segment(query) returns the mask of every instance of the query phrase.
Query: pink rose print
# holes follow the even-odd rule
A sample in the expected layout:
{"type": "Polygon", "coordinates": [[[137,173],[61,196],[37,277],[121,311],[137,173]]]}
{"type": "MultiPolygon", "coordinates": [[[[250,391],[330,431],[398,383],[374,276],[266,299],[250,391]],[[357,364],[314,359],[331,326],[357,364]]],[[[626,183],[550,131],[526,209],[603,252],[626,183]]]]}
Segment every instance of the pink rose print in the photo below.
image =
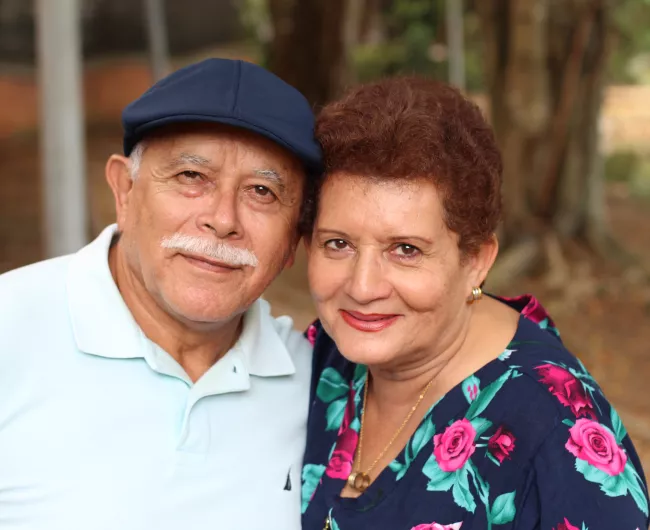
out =
{"type": "Polygon", "coordinates": [[[455,523],[447,525],[443,525],[435,522],[430,524],[421,524],[414,527],[410,530],[458,530],[462,527],[462,522],[455,523]]]}
{"type": "Polygon", "coordinates": [[[545,364],[536,367],[535,369],[541,377],[541,382],[548,386],[549,391],[565,406],[570,407],[576,418],[583,416],[588,416],[595,420],[594,408],[590,399],[586,394],[582,384],[568,371],[560,367],[550,364],[545,364]]]}
{"type": "Polygon", "coordinates": [[[522,311],[521,314],[525,317],[537,324],[538,324],[548,318],[550,324],[553,325],[549,315],[544,308],[535,297],[531,297],[529,301],[522,311]]]}
{"type": "Polygon", "coordinates": [[[500,426],[488,442],[488,450],[501,464],[506,458],[510,458],[510,455],[515,447],[515,438],[513,434],[502,426],[500,426]]]}
{"type": "Polygon", "coordinates": [[[307,339],[313,347],[315,344],[317,332],[316,326],[312,324],[308,327],[307,332],[307,339]]]}
{"type": "Polygon", "coordinates": [[[500,297],[503,301],[510,302],[516,305],[521,314],[526,318],[537,324],[539,324],[546,319],[550,327],[555,327],[554,323],[544,308],[534,296],[527,294],[515,297],[500,297]]]}
{"type": "Polygon", "coordinates": [[[563,523],[559,523],[556,529],[553,530],[580,530],[580,529],[574,526],[569,522],[567,518],[564,518],[564,522],[563,523]]]}
{"type": "Polygon", "coordinates": [[[339,436],[336,447],[325,471],[326,475],[332,478],[346,480],[352,472],[352,466],[355,452],[358,441],[358,433],[349,427],[339,436]]]}
{"type": "Polygon", "coordinates": [[[618,475],[623,471],[627,461],[627,456],[623,449],[619,447],[613,434],[609,429],[595,421],[580,418],[569,430],[570,436],[565,446],[568,451],[578,458],[586,461],[593,466],[612,476],[618,475]]]}
{"type": "Polygon", "coordinates": [[[437,462],[442,471],[449,472],[455,471],[463,467],[467,461],[475,451],[475,446],[474,442],[476,435],[475,429],[467,419],[458,420],[448,427],[442,434],[438,434],[434,436],[434,455],[437,462]]]}
{"type": "Polygon", "coordinates": [[[342,423],[339,429],[337,443],[325,473],[332,478],[347,479],[352,471],[352,466],[358,440],[358,433],[349,427],[354,415],[354,401],[355,393],[353,389],[350,389],[342,423]]]}

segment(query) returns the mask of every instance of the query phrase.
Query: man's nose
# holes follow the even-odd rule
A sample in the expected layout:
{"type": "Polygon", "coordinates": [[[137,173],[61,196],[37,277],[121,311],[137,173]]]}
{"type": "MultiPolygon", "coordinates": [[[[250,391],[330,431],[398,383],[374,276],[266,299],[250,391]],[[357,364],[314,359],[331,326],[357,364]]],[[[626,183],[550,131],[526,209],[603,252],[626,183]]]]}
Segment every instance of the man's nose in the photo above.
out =
{"type": "Polygon", "coordinates": [[[207,229],[214,233],[218,238],[223,239],[237,237],[242,234],[242,229],[239,218],[238,205],[238,196],[236,190],[216,190],[211,197],[204,213],[200,215],[197,221],[200,229],[207,229]]]}

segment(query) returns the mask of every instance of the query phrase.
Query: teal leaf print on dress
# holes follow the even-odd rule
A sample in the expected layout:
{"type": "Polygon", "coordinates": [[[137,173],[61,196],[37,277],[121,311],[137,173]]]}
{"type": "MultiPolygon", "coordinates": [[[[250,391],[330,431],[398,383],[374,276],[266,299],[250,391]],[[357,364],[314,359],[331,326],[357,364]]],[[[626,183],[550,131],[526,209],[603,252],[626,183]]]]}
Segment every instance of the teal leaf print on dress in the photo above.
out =
{"type": "Polygon", "coordinates": [[[500,361],[504,361],[508,360],[511,356],[516,350],[506,349],[498,356],[498,358],[500,361]]]}
{"type": "Polygon", "coordinates": [[[301,508],[303,514],[305,512],[314,493],[325,471],[326,467],[325,465],[307,464],[303,467],[302,474],[301,498],[302,502],[301,508]]]}
{"type": "Polygon", "coordinates": [[[616,441],[620,444],[625,437],[626,437],[627,433],[619,416],[613,406],[612,406],[610,411],[610,415],[616,441]]]}
{"type": "Polygon", "coordinates": [[[476,503],[473,495],[470,490],[468,476],[468,471],[467,467],[464,467],[455,472],[456,479],[452,489],[453,498],[456,504],[470,512],[473,514],[476,508],[476,503]]]}
{"type": "Polygon", "coordinates": [[[439,466],[433,454],[432,454],[423,467],[423,472],[429,479],[427,486],[427,491],[449,491],[453,486],[456,480],[455,472],[444,472],[439,466]]]}
{"type": "Polygon", "coordinates": [[[329,430],[334,430],[340,427],[344,417],[345,411],[347,404],[347,399],[339,399],[329,404],[326,413],[327,426],[326,429],[329,430]]]}
{"type": "Polygon", "coordinates": [[[413,457],[415,458],[424,447],[432,440],[435,433],[435,427],[430,418],[427,418],[416,431],[411,442],[413,457]]]}
{"type": "Polygon", "coordinates": [[[423,449],[429,445],[435,433],[435,426],[432,422],[430,417],[427,417],[418,428],[414,434],[410,442],[406,445],[404,453],[404,463],[396,458],[389,464],[389,468],[396,473],[396,480],[400,480],[406,474],[412,463],[423,449]]]}
{"type": "Polygon", "coordinates": [[[630,462],[628,460],[623,475],[627,485],[628,490],[638,507],[645,516],[648,517],[649,513],[648,501],[643,489],[640,477],[630,462]]]}
{"type": "Polygon", "coordinates": [[[466,418],[470,419],[470,420],[480,415],[488,406],[492,400],[503,386],[507,380],[511,377],[512,373],[511,368],[496,380],[480,391],[477,398],[472,402],[466,414],[466,418]]]}
{"type": "MultiPolygon", "coordinates": [[[[595,483],[600,485],[604,484],[607,479],[612,477],[603,471],[589,464],[586,460],[582,460],[577,458],[575,462],[575,467],[578,472],[582,474],[587,481],[595,483]]],[[[617,496],[610,494],[608,493],[609,496],[617,496]]]]}
{"type": "Polygon", "coordinates": [[[316,393],[319,399],[326,403],[329,403],[346,395],[349,389],[349,385],[343,378],[334,368],[328,367],[323,371],[318,384],[316,393]]]}
{"type": "Polygon", "coordinates": [[[329,367],[324,370],[320,378],[316,391],[317,397],[322,401],[329,404],[326,411],[326,419],[327,423],[326,430],[334,430],[339,428],[343,420],[347,403],[350,386],[339,373],[333,368],[329,367]]]}
{"type": "Polygon", "coordinates": [[[396,473],[396,480],[400,480],[405,474],[409,467],[406,463],[402,463],[396,459],[389,464],[389,469],[396,473]]]}
{"type": "Polygon", "coordinates": [[[488,420],[483,418],[478,417],[471,420],[471,423],[474,428],[476,432],[476,437],[479,437],[487,430],[492,426],[492,422],[488,420]]]}
{"type": "Polygon", "coordinates": [[[515,497],[515,491],[503,494],[498,496],[495,500],[490,511],[490,518],[493,524],[497,525],[506,524],[511,522],[515,519],[516,510],[514,501],[515,497]]]}

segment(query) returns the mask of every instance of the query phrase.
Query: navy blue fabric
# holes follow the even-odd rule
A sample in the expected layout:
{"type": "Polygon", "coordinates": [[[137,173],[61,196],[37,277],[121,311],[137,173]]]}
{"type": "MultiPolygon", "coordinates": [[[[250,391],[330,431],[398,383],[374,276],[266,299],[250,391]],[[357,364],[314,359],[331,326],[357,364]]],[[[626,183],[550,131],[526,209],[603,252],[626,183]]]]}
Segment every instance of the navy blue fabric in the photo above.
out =
{"type": "Polygon", "coordinates": [[[563,346],[548,318],[537,324],[522,316],[515,337],[500,358],[485,365],[466,381],[450,390],[425,416],[417,433],[394,461],[358,499],[339,496],[351,467],[350,429],[358,429],[366,368],[345,360],[318,321],[306,333],[315,346],[313,384],[306,451],[303,470],[303,530],[357,530],[361,529],[424,530],[643,530],[648,528],[648,490],[637,454],[613,408],[581,363],[563,346]],[[569,451],[572,427],[580,422],[600,425],[599,429],[618,433],[619,447],[613,450],[626,456],[627,487],[610,487],[617,478],[607,476],[569,451]],[[471,405],[483,392],[489,397],[487,406],[473,422],[484,427],[484,434],[475,440],[475,448],[463,468],[447,475],[438,472],[435,482],[427,472],[448,429],[472,418],[471,405]],[[556,370],[556,378],[563,375],[566,386],[549,387],[550,370],[556,370]],[[499,452],[499,434],[507,433],[507,454],[499,452]],[[495,394],[487,391],[500,381],[502,385],[495,394]],[[448,487],[440,487],[442,476],[448,478],[448,487]]]}
{"type": "Polygon", "coordinates": [[[128,156],[137,143],[149,132],[165,125],[180,123],[221,123],[246,129],[262,135],[284,147],[296,155],[310,172],[321,171],[321,149],[314,137],[314,117],[310,105],[301,93],[264,68],[244,61],[213,58],[179,69],[154,85],[139,98],[126,107],[121,117],[124,130],[123,153],[128,156]]]}

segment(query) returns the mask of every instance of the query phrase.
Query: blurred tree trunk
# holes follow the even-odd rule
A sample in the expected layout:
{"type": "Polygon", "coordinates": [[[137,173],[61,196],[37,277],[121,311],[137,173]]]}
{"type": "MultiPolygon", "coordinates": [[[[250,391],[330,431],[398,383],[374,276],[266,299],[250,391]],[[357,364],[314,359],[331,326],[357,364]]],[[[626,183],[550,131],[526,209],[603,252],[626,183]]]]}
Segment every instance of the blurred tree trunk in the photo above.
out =
{"type": "Polygon", "coordinates": [[[274,33],[269,52],[269,66],[272,71],[302,92],[313,105],[321,104],[338,94],[348,81],[348,70],[349,49],[355,38],[354,28],[350,24],[350,16],[358,16],[358,3],[362,0],[269,0],[269,7],[274,33]]]}
{"type": "Polygon", "coordinates": [[[598,135],[608,28],[608,8],[606,0],[480,0],[476,5],[480,15],[486,50],[486,64],[492,121],[504,154],[504,195],[506,214],[502,236],[507,247],[524,241],[542,241],[542,234],[552,233],[563,239],[577,239],[599,250],[607,239],[598,135]]]}

